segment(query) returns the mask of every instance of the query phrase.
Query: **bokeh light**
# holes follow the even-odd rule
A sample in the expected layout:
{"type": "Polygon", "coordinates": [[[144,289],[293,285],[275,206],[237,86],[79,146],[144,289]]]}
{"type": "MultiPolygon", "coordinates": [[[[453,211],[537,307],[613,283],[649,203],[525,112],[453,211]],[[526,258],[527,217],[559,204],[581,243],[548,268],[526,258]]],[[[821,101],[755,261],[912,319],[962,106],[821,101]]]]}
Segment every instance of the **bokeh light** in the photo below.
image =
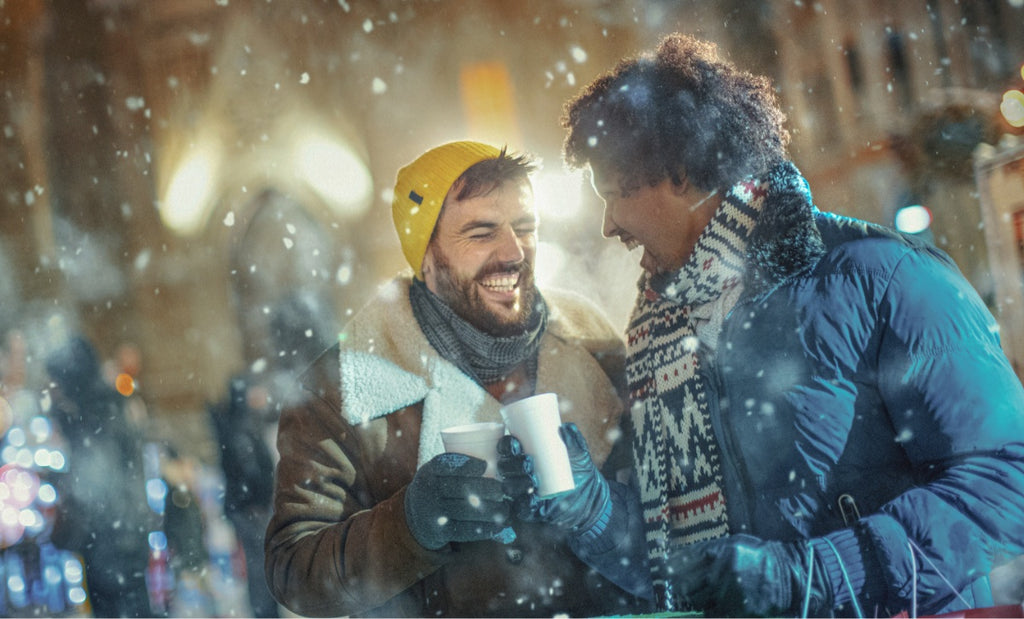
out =
{"type": "Polygon", "coordinates": [[[193,145],[189,153],[172,177],[160,206],[160,215],[166,225],[178,233],[191,234],[201,228],[207,216],[213,191],[213,180],[218,176],[220,159],[219,150],[210,144],[201,143],[193,145]]]}
{"type": "Polygon", "coordinates": [[[119,373],[115,380],[115,388],[121,395],[126,397],[131,396],[134,392],[135,387],[134,380],[128,373],[119,373]]]}
{"type": "Polygon", "coordinates": [[[899,231],[911,234],[917,234],[926,230],[930,227],[932,220],[932,215],[930,211],[927,207],[920,205],[910,205],[902,208],[898,210],[895,216],[895,226],[899,231]]]}
{"type": "Polygon", "coordinates": [[[24,536],[26,527],[37,529],[41,526],[42,518],[38,511],[31,508],[40,488],[40,479],[34,472],[10,464],[0,467],[0,548],[16,544],[24,536]]]}
{"type": "Polygon", "coordinates": [[[1000,110],[1005,120],[1013,127],[1024,127],[1024,92],[1017,90],[1010,90],[1004,93],[1000,107],[1000,110]]]}
{"type": "Polygon", "coordinates": [[[349,147],[318,132],[310,131],[297,141],[295,162],[297,174],[333,209],[341,215],[352,216],[359,215],[369,206],[373,189],[372,178],[368,168],[362,158],[349,147]]]}

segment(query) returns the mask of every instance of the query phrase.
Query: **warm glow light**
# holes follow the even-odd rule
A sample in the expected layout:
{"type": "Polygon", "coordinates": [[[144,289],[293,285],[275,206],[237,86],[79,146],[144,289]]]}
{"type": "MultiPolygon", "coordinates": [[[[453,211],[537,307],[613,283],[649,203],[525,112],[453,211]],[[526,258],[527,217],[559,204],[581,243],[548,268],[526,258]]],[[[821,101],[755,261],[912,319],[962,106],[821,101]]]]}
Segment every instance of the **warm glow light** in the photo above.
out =
{"type": "Polygon", "coordinates": [[[583,203],[582,192],[582,172],[555,173],[551,172],[539,172],[531,178],[534,189],[536,207],[542,226],[544,221],[548,219],[559,220],[567,220],[577,216],[583,203]]]}
{"type": "Polygon", "coordinates": [[[322,135],[311,132],[297,142],[295,163],[298,167],[296,172],[303,179],[333,208],[343,215],[350,216],[359,215],[368,208],[373,187],[370,173],[363,159],[345,145],[322,135]]]}
{"type": "Polygon", "coordinates": [[[115,382],[115,386],[118,392],[123,396],[127,397],[132,395],[134,391],[134,379],[128,374],[122,373],[117,375],[115,382]]]}
{"type": "Polygon", "coordinates": [[[459,87],[463,113],[466,121],[469,136],[498,146],[509,145],[511,150],[515,150],[517,145],[522,143],[518,122],[514,85],[507,63],[500,61],[484,61],[463,64],[460,70],[459,87]]]}
{"type": "Polygon", "coordinates": [[[902,232],[910,234],[916,234],[924,231],[931,225],[932,217],[930,211],[926,207],[919,205],[913,205],[901,208],[896,212],[895,219],[895,227],[902,232]]]}
{"type": "Polygon", "coordinates": [[[163,220],[170,228],[182,234],[190,234],[196,232],[203,224],[208,214],[214,181],[218,169],[219,155],[211,145],[195,144],[179,167],[175,171],[160,207],[160,213],[163,220]]]}
{"type": "Polygon", "coordinates": [[[558,281],[561,272],[568,259],[565,250],[553,243],[539,242],[535,262],[535,280],[538,286],[543,287],[551,286],[558,281]]]}
{"type": "MultiPolygon", "coordinates": [[[[1004,93],[1000,108],[1002,115],[1009,124],[1014,127],[1024,127],[1024,92],[1017,90],[1010,90],[1004,93]]],[[[1024,74],[1024,69],[1021,73],[1024,74]]]]}

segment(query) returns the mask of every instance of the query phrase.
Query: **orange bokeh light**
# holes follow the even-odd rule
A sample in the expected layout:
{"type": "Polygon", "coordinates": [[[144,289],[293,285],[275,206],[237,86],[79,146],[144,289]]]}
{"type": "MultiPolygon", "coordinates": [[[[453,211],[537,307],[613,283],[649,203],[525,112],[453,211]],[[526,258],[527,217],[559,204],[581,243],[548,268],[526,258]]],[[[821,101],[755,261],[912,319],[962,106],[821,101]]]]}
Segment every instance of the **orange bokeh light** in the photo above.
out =
{"type": "Polygon", "coordinates": [[[132,376],[126,373],[119,373],[115,380],[115,387],[120,394],[127,397],[133,394],[135,386],[132,376]]]}

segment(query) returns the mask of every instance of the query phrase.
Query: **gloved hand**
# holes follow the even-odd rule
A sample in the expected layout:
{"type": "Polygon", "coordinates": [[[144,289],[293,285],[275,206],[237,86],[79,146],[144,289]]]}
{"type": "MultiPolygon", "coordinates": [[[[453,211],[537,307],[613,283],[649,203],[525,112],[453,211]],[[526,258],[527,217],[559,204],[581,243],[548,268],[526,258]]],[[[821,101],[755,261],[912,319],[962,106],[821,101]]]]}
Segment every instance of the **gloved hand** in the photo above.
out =
{"type": "Polygon", "coordinates": [[[408,526],[414,538],[427,549],[436,550],[451,542],[463,542],[493,539],[508,544],[515,539],[515,533],[506,523],[509,517],[509,508],[504,499],[501,483],[495,479],[482,477],[487,465],[486,461],[461,454],[446,452],[434,457],[418,470],[406,491],[404,507],[408,526]]]}
{"type": "Polygon", "coordinates": [[[608,484],[592,461],[585,439],[575,424],[570,422],[561,425],[559,429],[560,436],[566,445],[575,486],[573,490],[543,498],[537,495],[538,482],[534,472],[532,458],[524,453],[520,441],[513,436],[507,434],[498,443],[498,467],[504,491],[512,500],[512,513],[521,520],[533,522],[546,522],[574,532],[586,531],[612,506],[608,484]]]}
{"type": "Polygon", "coordinates": [[[802,616],[805,596],[810,587],[810,595],[807,616],[831,616],[833,601],[832,587],[826,570],[815,552],[812,578],[808,578],[809,545],[806,541],[790,542],[766,541],[752,536],[739,534],[699,543],[673,551],[668,561],[669,579],[674,595],[693,610],[703,611],[706,616],[802,616]]]}

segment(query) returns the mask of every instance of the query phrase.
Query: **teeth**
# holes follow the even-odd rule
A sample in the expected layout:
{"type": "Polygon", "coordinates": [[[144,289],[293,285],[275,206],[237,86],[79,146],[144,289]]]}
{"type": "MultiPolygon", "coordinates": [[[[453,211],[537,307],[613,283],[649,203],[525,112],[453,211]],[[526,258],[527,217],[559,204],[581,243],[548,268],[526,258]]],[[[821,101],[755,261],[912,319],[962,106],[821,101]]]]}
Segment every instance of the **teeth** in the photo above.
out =
{"type": "Polygon", "coordinates": [[[514,274],[509,274],[490,276],[481,281],[481,285],[491,290],[503,292],[511,292],[517,285],[519,278],[519,273],[514,274]]]}
{"type": "Polygon", "coordinates": [[[622,241],[627,249],[627,250],[631,251],[640,247],[641,243],[636,239],[631,239],[627,240],[622,241]]]}

